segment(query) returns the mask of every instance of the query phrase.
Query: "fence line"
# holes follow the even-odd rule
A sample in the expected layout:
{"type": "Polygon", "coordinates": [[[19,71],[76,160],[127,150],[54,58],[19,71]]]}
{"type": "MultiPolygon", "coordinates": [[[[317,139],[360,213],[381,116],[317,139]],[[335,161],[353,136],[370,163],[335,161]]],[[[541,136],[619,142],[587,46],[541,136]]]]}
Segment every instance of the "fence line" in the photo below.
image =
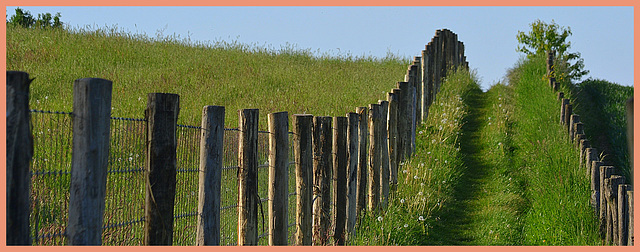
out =
{"type": "MultiPolygon", "coordinates": [[[[223,130],[222,151],[221,180],[217,211],[219,227],[212,240],[224,245],[266,245],[269,236],[269,244],[284,244],[284,236],[289,244],[329,244],[330,238],[341,246],[362,211],[378,211],[387,205],[390,190],[396,188],[398,162],[411,158],[415,149],[415,129],[427,117],[430,104],[435,98],[448,70],[468,66],[464,54],[464,46],[450,30],[439,30],[422,52],[409,66],[404,81],[398,83],[385,100],[368,106],[375,109],[357,108],[350,121],[360,123],[337,130],[331,126],[331,117],[308,116],[318,121],[318,126],[307,125],[308,129],[293,128],[294,132],[314,132],[311,138],[303,138],[291,132],[286,134],[288,145],[296,147],[286,155],[291,162],[280,162],[279,166],[287,164],[288,193],[282,194],[283,189],[270,186],[265,173],[269,164],[267,154],[274,153],[275,144],[269,149],[266,139],[275,132],[253,130],[251,148],[244,150],[237,146],[249,131],[241,127],[223,130]],[[280,222],[278,242],[274,240],[278,233],[267,229],[266,218],[276,213],[262,206],[264,201],[274,205],[275,196],[268,196],[267,189],[279,191],[285,202],[272,207],[287,216],[288,222],[280,222]],[[324,125],[324,134],[320,134],[319,125],[324,125]],[[339,143],[333,148],[334,135],[339,143]],[[236,197],[244,193],[248,193],[246,197],[236,197]],[[368,148],[378,155],[368,153],[368,148]]],[[[102,233],[99,241],[103,244],[126,245],[161,244],[188,245],[208,243],[196,241],[198,230],[211,228],[211,224],[197,223],[205,210],[198,210],[198,176],[204,169],[200,168],[201,138],[204,127],[177,124],[177,94],[149,94],[148,106],[145,119],[110,117],[108,167],[106,173],[106,196],[102,197],[105,211],[101,226],[93,228],[91,232],[102,233]],[[173,106],[153,103],[153,101],[176,100],[173,106]],[[152,182],[157,172],[159,180],[152,182]],[[146,190],[146,198],[141,197],[146,190]]],[[[68,211],[67,181],[73,180],[75,175],[70,173],[69,148],[57,148],[64,151],[60,165],[52,169],[39,167],[43,151],[55,151],[37,144],[31,180],[35,193],[31,200],[36,216],[29,226],[37,244],[70,244],[65,218],[68,211]],[[50,180],[59,187],[57,198],[41,200],[39,186],[46,186],[51,182],[40,182],[39,178],[50,180]],[[55,205],[49,202],[59,202],[63,205],[55,212],[45,209],[55,205]],[[51,214],[51,221],[45,221],[40,215],[51,214]],[[44,237],[56,237],[54,242],[44,241],[44,237]]],[[[60,147],[71,138],[69,131],[55,128],[46,129],[60,135],[60,147]]],[[[60,112],[47,113],[33,110],[32,115],[54,114],[69,120],[76,113],[60,112]]],[[[256,121],[259,113],[255,110],[256,121]]]]}
{"type": "MultiPolygon", "coordinates": [[[[566,129],[569,139],[579,151],[580,165],[590,177],[591,196],[590,203],[598,219],[600,226],[600,233],[605,245],[633,246],[634,242],[633,221],[633,188],[628,179],[621,175],[615,166],[605,166],[599,157],[597,149],[592,147],[584,132],[585,125],[580,120],[580,116],[573,113],[571,101],[563,97],[565,93],[559,92],[557,96],[560,103],[560,122],[566,129]]],[[[549,51],[547,55],[547,76],[549,80],[549,85],[555,93],[558,89],[558,84],[553,77],[555,51],[549,51]]],[[[632,148],[629,155],[633,157],[632,148]]],[[[633,101],[631,98],[630,103],[632,108],[633,101]]],[[[633,120],[632,115],[629,120],[633,120]]],[[[628,139],[632,139],[632,134],[628,139]]],[[[629,110],[629,104],[626,109],[629,110]]]]}

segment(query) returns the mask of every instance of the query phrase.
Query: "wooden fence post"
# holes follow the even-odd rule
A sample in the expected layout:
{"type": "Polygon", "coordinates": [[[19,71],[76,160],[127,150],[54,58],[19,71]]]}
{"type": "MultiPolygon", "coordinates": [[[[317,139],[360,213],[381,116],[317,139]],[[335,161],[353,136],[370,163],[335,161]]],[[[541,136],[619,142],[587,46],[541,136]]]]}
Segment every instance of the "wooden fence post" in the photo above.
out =
{"type": "Polygon", "coordinates": [[[345,241],[346,214],[347,200],[347,121],[347,117],[333,117],[333,152],[335,153],[333,157],[333,197],[334,201],[333,206],[333,214],[334,226],[333,235],[335,245],[344,245],[345,241]]]}
{"type": "Polygon", "coordinates": [[[367,107],[357,107],[356,112],[359,116],[359,132],[358,136],[359,146],[359,156],[357,176],[357,191],[356,195],[357,207],[357,215],[367,208],[367,183],[368,177],[367,173],[368,169],[368,158],[367,156],[369,132],[368,121],[368,111],[367,107]]]}
{"type": "Polygon", "coordinates": [[[606,192],[608,208],[607,217],[607,232],[605,237],[607,244],[618,245],[617,242],[619,241],[618,226],[618,187],[619,185],[624,183],[624,177],[616,175],[612,175],[610,178],[605,180],[606,192]]]}
{"type": "Polygon", "coordinates": [[[415,89],[414,109],[415,113],[415,125],[420,125],[422,122],[422,98],[421,100],[422,94],[422,72],[420,71],[421,67],[421,57],[414,57],[412,68],[411,68],[414,73],[413,86],[415,89]]]}
{"type": "Polygon", "coordinates": [[[564,123],[563,123],[565,127],[565,131],[566,130],[568,134],[569,132],[570,121],[570,117],[572,114],[572,105],[570,104],[566,104],[565,107],[564,111],[565,115],[564,119],[565,119],[564,123]]]}
{"type": "Polygon", "coordinates": [[[629,211],[627,196],[627,192],[632,186],[624,184],[620,184],[618,187],[618,196],[617,194],[618,199],[617,204],[618,202],[618,224],[617,228],[618,238],[617,245],[626,246],[628,241],[629,211]]]}
{"type": "Polygon", "coordinates": [[[370,212],[377,210],[379,206],[380,196],[380,178],[381,156],[381,109],[379,104],[370,104],[369,107],[370,112],[369,123],[370,138],[369,155],[369,177],[368,181],[369,187],[369,199],[368,203],[370,212]]]}
{"type": "Polygon", "coordinates": [[[379,100],[381,117],[380,122],[380,141],[381,139],[380,148],[381,148],[380,153],[381,158],[380,175],[381,195],[381,199],[382,207],[385,208],[388,206],[389,198],[390,167],[389,145],[388,136],[388,112],[389,102],[384,100],[380,101],[379,100]]]}
{"type": "Polygon", "coordinates": [[[29,74],[25,72],[11,71],[6,71],[6,111],[7,115],[6,120],[6,190],[6,240],[6,245],[31,245],[29,221],[31,200],[30,199],[30,186],[31,182],[30,167],[31,160],[33,156],[33,139],[31,131],[29,104],[29,88],[30,84],[33,79],[29,79],[29,74]]]}
{"type": "Polygon", "coordinates": [[[634,192],[632,187],[631,189],[627,191],[627,200],[628,204],[627,204],[629,209],[628,212],[629,219],[628,220],[628,238],[627,245],[630,246],[634,246],[634,192]]]}
{"type": "Polygon", "coordinates": [[[397,143],[398,138],[397,117],[398,99],[396,93],[388,93],[388,97],[389,105],[387,119],[388,143],[390,170],[390,182],[392,186],[392,190],[396,190],[395,189],[397,185],[398,160],[397,143]]]}
{"type": "MultiPolygon", "coordinates": [[[[421,68],[421,77],[422,75],[421,84],[421,89],[420,104],[422,113],[421,116],[421,122],[426,122],[428,117],[429,111],[428,112],[429,106],[428,100],[429,98],[429,71],[430,57],[428,47],[428,45],[425,45],[425,50],[422,50],[421,55],[422,55],[421,68]]],[[[390,108],[392,105],[390,103],[390,108]]],[[[389,101],[391,103],[390,98],[389,101]]]]}
{"type": "Polygon", "coordinates": [[[613,174],[614,168],[613,166],[600,166],[599,177],[599,201],[599,219],[601,236],[605,238],[607,225],[607,220],[606,218],[608,211],[607,209],[608,207],[606,199],[605,184],[605,180],[609,178],[613,174]]]}
{"type": "Polygon", "coordinates": [[[594,209],[596,216],[600,216],[600,183],[600,172],[601,168],[599,167],[603,166],[603,162],[599,161],[592,161],[591,164],[591,205],[594,209]]]}
{"type": "Polygon", "coordinates": [[[223,161],[223,152],[225,107],[221,106],[204,106],[202,114],[200,148],[199,183],[198,206],[198,214],[196,236],[196,245],[200,246],[205,245],[220,245],[220,218],[221,196],[221,184],[223,161]]]}
{"type": "Polygon", "coordinates": [[[313,142],[314,157],[313,168],[314,175],[313,177],[314,181],[313,222],[313,235],[316,245],[327,245],[328,241],[331,213],[330,214],[331,204],[331,194],[330,196],[332,173],[332,117],[314,117],[313,142]]]}
{"type": "Polygon", "coordinates": [[[179,98],[178,94],[154,93],[149,93],[146,111],[145,116],[147,124],[147,148],[145,169],[147,177],[146,181],[145,230],[145,245],[171,245],[173,241],[173,219],[175,196],[177,164],[176,150],[177,144],[176,136],[177,122],[179,111],[179,98]]]}
{"type": "Polygon", "coordinates": [[[357,178],[358,176],[357,171],[359,156],[359,140],[358,142],[359,114],[351,112],[347,114],[348,122],[347,134],[348,162],[347,167],[348,179],[347,184],[348,184],[346,221],[348,235],[352,234],[355,228],[357,217],[357,178]]]}
{"type": "Polygon", "coordinates": [[[69,218],[66,230],[69,245],[101,245],[103,218],[105,206],[105,199],[110,137],[110,123],[112,88],[112,81],[94,78],[86,78],[74,80],[73,133],[73,140],[69,208],[69,218]]]}
{"type": "Polygon", "coordinates": [[[288,170],[289,164],[289,142],[288,135],[289,129],[287,112],[280,112],[268,114],[269,136],[269,199],[268,203],[269,219],[269,246],[283,245],[287,245],[288,239],[288,188],[289,174],[288,170]]]}
{"type": "Polygon", "coordinates": [[[590,143],[588,139],[584,138],[579,141],[580,157],[580,166],[582,167],[583,165],[587,167],[587,173],[590,173],[591,171],[590,167],[590,163],[586,163],[586,149],[589,148],[590,148],[590,143]]]}
{"type": "Polygon", "coordinates": [[[313,115],[294,115],[292,120],[293,128],[293,138],[296,169],[296,192],[297,196],[296,229],[296,245],[301,245],[308,246],[312,245],[312,222],[313,218],[312,214],[313,194],[313,150],[312,145],[313,115]]]}
{"type": "Polygon", "coordinates": [[[569,126],[569,137],[571,142],[573,143],[574,141],[576,131],[575,124],[579,122],[580,122],[580,116],[576,114],[572,114],[570,117],[569,126]]]}
{"type": "Polygon", "coordinates": [[[560,123],[563,125],[565,125],[566,120],[565,119],[566,114],[565,110],[567,105],[569,105],[569,99],[563,98],[561,101],[560,119],[560,123]]]}
{"type": "Polygon", "coordinates": [[[258,160],[258,129],[259,109],[243,109],[239,111],[239,158],[238,162],[239,166],[238,177],[238,242],[238,246],[257,245],[258,241],[258,204],[260,200],[258,193],[258,176],[257,172],[258,160]]]}
{"type": "Polygon", "coordinates": [[[398,82],[397,84],[400,91],[399,99],[398,104],[398,132],[399,136],[398,147],[399,162],[406,160],[411,154],[411,132],[412,128],[411,123],[410,94],[411,87],[408,82],[398,82]]]}
{"type": "MultiPolygon", "coordinates": [[[[593,171],[590,164],[592,164],[593,161],[599,161],[598,153],[596,148],[587,148],[586,150],[585,148],[586,170],[586,174],[591,174],[593,171]]],[[[600,173],[596,171],[596,174],[600,173]]]]}

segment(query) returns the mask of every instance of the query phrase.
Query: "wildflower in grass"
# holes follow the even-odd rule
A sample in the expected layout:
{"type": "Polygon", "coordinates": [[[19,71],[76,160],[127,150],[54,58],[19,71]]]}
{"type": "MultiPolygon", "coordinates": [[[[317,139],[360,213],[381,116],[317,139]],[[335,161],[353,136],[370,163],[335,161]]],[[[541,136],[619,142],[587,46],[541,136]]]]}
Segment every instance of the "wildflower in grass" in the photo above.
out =
{"type": "Polygon", "coordinates": [[[498,99],[499,100],[501,100],[500,96],[498,99]]]}
{"type": "Polygon", "coordinates": [[[432,143],[433,145],[436,141],[434,138],[432,141],[432,143]]]}
{"type": "Polygon", "coordinates": [[[500,142],[499,141],[498,146],[502,146],[502,143],[500,142]]]}
{"type": "Polygon", "coordinates": [[[405,174],[409,171],[407,170],[406,170],[401,171],[405,174]]]}
{"type": "Polygon", "coordinates": [[[416,179],[418,179],[420,178],[416,175],[415,174],[414,179],[418,180],[416,179]]]}
{"type": "Polygon", "coordinates": [[[420,163],[419,165],[420,167],[424,167],[424,163],[420,163]]]}
{"type": "Polygon", "coordinates": [[[442,130],[444,128],[441,126],[439,126],[439,130],[442,130]]]}
{"type": "Polygon", "coordinates": [[[404,224],[404,228],[407,228],[408,226],[408,224],[404,224]]]}
{"type": "Polygon", "coordinates": [[[383,221],[383,217],[382,216],[378,216],[377,219],[379,222],[383,221]]]}
{"type": "Polygon", "coordinates": [[[499,104],[499,107],[502,107],[502,104],[499,104]]]}
{"type": "Polygon", "coordinates": [[[424,185],[424,183],[421,183],[420,186],[423,187],[424,185]]]}
{"type": "Polygon", "coordinates": [[[420,132],[419,130],[419,134],[423,134],[423,133],[422,129],[420,132]]]}
{"type": "Polygon", "coordinates": [[[133,161],[133,157],[129,157],[129,160],[130,162],[133,161]]]}
{"type": "Polygon", "coordinates": [[[460,151],[460,148],[458,147],[457,146],[456,151],[460,151]]]}
{"type": "Polygon", "coordinates": [[[449,162],[446,160],[443,162],[446,164],[449,162]]]}
{"type": "Polygon", "coordinates": [[[488,125],[491,125],[491,122],[489,122],[488,125]]]}
{"type": "Polygon", "coordinates": [[[437,157],[435,160],[436,161],[438,161],[437,157]]]}
{"type": "Polygon", "coordinates": [[[405,203],[405,199],[403,197],[401,200],[400,198],[400,203],[404,204],[405,203]]]}
{"type": "Polygon", "coordinates": [[[424,221],[426,219],[422,216],[419,216],[418,220],[420,221],[424,221]]]}
{"type": "Polygon", "coordinates": [[[426,153],[429,155],[432,153],[429,151],[426,153]]]}
{"type": "Polygon", "coordinates": [[[421,191],[417,193],[419,194],[417,195],[422,196],[423,194],[423,192],[421,191]]]}
{"type": "Polygon", "coordinates": [[[444,124],[447,122],[447,118],[445,118],[441,120],[441,123],[444,124]]]}
{"type": "Polygon", "coordinates": [[[443,180],[442,183],[445,184],[446,182],[446,180],[443,180]]]}
{"type": "Polygon", "coordinates": [[[488,117],[488,120],[491,120],[491,117],[488,117]]]}

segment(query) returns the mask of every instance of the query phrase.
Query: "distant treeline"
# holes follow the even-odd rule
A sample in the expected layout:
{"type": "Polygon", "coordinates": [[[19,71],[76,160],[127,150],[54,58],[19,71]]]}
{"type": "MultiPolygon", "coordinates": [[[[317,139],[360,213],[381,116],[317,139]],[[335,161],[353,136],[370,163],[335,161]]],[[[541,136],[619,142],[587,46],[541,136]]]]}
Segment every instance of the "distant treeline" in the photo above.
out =
{"type": "Polygon", "coordinates": [[[7,21],[7,25],[12,24],[10,25],[21,26],[27,28],[62,28],[63,23],[60,19],[62,15],[58,12],[53,17],[51,13],[39,13],[37,19],[28,11],[26,11],[20,8],[15,8],[15,14],[10,17],[7,21]]]}

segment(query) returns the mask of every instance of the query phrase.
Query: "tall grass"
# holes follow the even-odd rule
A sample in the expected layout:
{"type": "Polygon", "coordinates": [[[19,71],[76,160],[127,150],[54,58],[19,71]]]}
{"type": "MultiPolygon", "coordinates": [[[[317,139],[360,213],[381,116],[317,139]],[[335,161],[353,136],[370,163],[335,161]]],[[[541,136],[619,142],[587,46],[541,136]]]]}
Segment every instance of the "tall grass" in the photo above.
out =
{"type": "Polygon", "coordinates": [[[525,174],[525,197],[527,201],[527,211],[523,220],[524,245],[600,245],[600,240],[596,219],[589,203],[590,193],[588,173],[579,166],[579,153],[569,141],[565,130],[559,123],[559,102],[544,78],[546,71],[544,57],[537,57],[525,60],[521,60],[511,72],[509,81],[514,89],[514,101],[517,108],[514,112],[514,164],[525,174]]]}
{"type": "Polygon", "coordinates": [[[633,94],[633,87],[629,87],[623,86],[603,80],[589,79],[578,84],[574,92],[574,105],[575,103],[574,112],[580,115],[580,119],[585,125],[585,134],[592,144],[592,146],[597,148],[600,153],[601,160],[607,165],[611,165],[616,167],[621,175],[630,178],[630,171],[629,156],[627,138],[627,123],[625,103],[633,94]]]}
{"type": "Polygon", "coordinates": [[[261,110],[261,128],[266,130],[266,113],[287,111],[291,114],[302,113],[331,116],[342,116],[360,106],[376,102],[404,76],[409,60],[390,56],[385,58],[313,56],[308,50],[296,50],[290,46],[278,50],[255,47],[234,42],[198,43],[170,37],[152,39],[145,36],[125,33],[115,27],[92,30],[32,29],[7,26],[7,69],[27,72],[36,79],[31,86],[31,107],[66,111],[72,110],[72,81],[79,78],[96,77],[114,81],[112,115],[124,117],[143,117],[147,101],[146,94],[153,92],[175,93],[181,95],[179,124],[199,125],[202,107],[206,105],[219,105],[227,107],[226,126],[237,127],[237,110],[247,108],[257,108],[261,110]]]}
{"type": "Polygon", "coordinates": [[[439,243],[432,236],[448,236],[440,231],[441,218],[451,210],[454,198],[454,187],[458,184],[464,168],[460,147],[460,138],[468,109],[467,98],[474,92],[480,91],[475,75],[465,70],[461,70],[449,75],[436,99],[430,108],[428,119],[417,129],[416,140],[416,151],[409,161],[402,163],[399,169],[397,191],[392,193],[388,208],[378,212],[367,212],[359,221],[355,234],[348,242],[353,245],[425,245],[439,243]]]}

